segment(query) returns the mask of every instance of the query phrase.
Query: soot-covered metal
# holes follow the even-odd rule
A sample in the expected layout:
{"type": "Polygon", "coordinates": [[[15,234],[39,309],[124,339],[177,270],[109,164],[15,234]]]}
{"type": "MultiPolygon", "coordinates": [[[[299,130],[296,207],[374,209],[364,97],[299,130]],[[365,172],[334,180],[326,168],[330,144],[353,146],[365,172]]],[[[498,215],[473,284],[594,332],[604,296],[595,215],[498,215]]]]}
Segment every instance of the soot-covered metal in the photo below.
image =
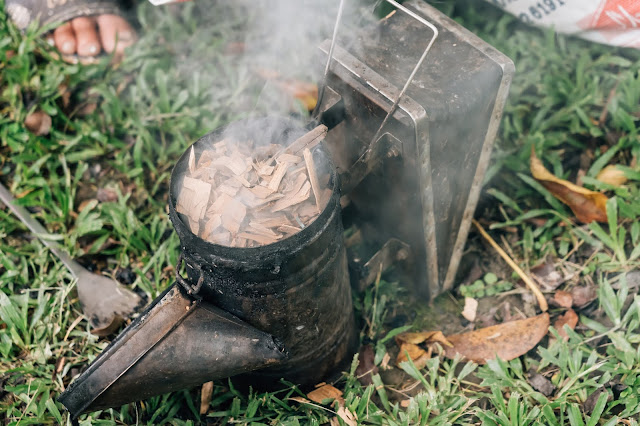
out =
{"type": "MultiPolygon", "coordinates": [[[[261,387],[276,384],[281,377],[301,385],[315,384],[350,361],[357,348],[357,339],[342,227],[337,175],[322,143],[313,150],[313,158],[318,171],[329,175],[330,198],[322,212],[310,225],[290,237],[269,245],[252,248],[227,247],[210,243],[193,234],[176,211],[177,192],[188,165],[188,149],[177,163],[172,173],[169,206],[170,216],[181,243],[182,256],[188,273],[162,295],[114,341],[59,398],[75,418],[84,411],[115,406],[224,377],[251,372],[244,380],[261,387]]],[[[193,145],[197,156],[210,144],[230,135],[238,140],[262,139],[267,143],[287,144],[307,132],[292,121],[276,117],[243,120],[208,134],[193,145]]]]}

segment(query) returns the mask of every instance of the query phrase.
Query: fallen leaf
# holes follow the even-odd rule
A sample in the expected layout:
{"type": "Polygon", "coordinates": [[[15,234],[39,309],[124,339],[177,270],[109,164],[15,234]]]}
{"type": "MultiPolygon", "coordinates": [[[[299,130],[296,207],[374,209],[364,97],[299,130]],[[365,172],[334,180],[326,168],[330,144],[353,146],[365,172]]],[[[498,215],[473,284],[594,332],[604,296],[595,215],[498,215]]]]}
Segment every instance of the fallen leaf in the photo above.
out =
{"type": "Polygon", "coordinates": [[[607,222],[606,207],[607,197],[602,193],[589,190],[565,180],[558,178],[549,172],[535,154],[534,150],[532,147],[530,162],[530,169],[533,177],[538,181],[558,199],[565,204],[569,206],[580,222],[589,223],[594,221],[603,222],[607,222]]]}
{"type": "Polygon", "coordinates": [[[358,422],[357,423],[357,418],[355,414],[341,404],[340,404],[338,409],[337,411],[337,415],[349,426],[357,426],[358,422]]]}
{"type": "Polygon", "coordinates": [[[539,373],[535,371],[530,371],[529,374],[528,380],[532,387],[539,392],[548,397],[552,395],[556,391],[556,386],[553,385],[551,381],[539,373]]]}
{"type": "Polygon", "coordinates": [[[570,292],[559,290],[557,291],[556,291],[552,300],[557,306],[567,308],[571,308],[573,303],[573,298],[570,292]]]}
{"type": "Polygon", "coordinates": [[[423,343],[433,343],[437,342],[447,346],[451,346],[451,344],[446,338],[441,331],[427,331],[425,332],[408,332],[399,334],[395,338],[397,344],[400,345],[403,343],[410,343],[415,345],[423,343]]]}
{"type": "Polygon", "coordinates": [[[595,286],[579,286],[572,288],[571,293],[573,302],[573,306],[577,308],[582,308],[594,301],[597,297],[597,292],[595,286]]]}
{"type": "Polygon", "coordinates": [[[480,364],[484,364],[497,356],[504,360],[512,360],[524,354],[536,346],[547,333],[549,325],[549,316],[547,312],[534,317],[505,323],[475,330],[467,333],[453,335],[445,337],[454,346],[445,348],[445,357],[454,358],[456,354],[460,354],[466,359],[480,364]]]}
{"type": "Polygon", "coordinates": [[[558,332],[558,334],[562,337],[564,341],[568,341],[569,337],[563,326],[566,324],[572,329],[574,329],[578,322],[578,317],[576,313],[570,308],[564,315],[558,317],[554,323],[554,327],[558,332]]]}
{"type": "Polygon", "coordinates": [[[24,125],[29,131],[37,136],[43,136],[49,134],[51,127],[52,123],[52,119],[49,115],[42,111],[35,111],[27,116],[24,121],[24,125]]]}
{"type": "Polygon", "coordinates": [[[365,387],[373,383],[372,375],[378,373],[378,368],[374,362],[375,357],[375,353],[374,349],[372,345],[364,345],[360,350],[358,357],[358,366],[355,373],[360,383],[365,387]]]}
{"type": "Polygon", "coordinates": [[[400,350],[397,357],[396,362],[397,366],[401,363],[406,361],[410,358],[418,369],[423,368],[430,357],[430,353],[425,350],[419,346],[415,344],[405,342],[400,345],[400,350]],[[407,356],[408,353],[409,358],[407,356]]]}
{"type": "Polygon", "coordinates": [[[540,286],[541,286],[546,290],[555,290],[563,281],[563,277],[556,269],[555,262],[551,259],[547,259],[545,262],[532,268],[530,271],[540,286]]]}
{"type": "Polygon", "coordinates": [[[608,165],[600,171],[596,177],[598,181],[618,187],[624,185],[628,180],[626,176],[623,171],[619,169],[616,165],[608,165]]]}
{"type": "Polygon", "coordinates": [[[465,304],[462,312],[462,316],[466,319],[471,322],[475,321],[477,312],[478,302],[476,299],[469,297],[465,297],[465,304]]]}
{"type": "Polygon", "coordinates": [[[208,412],[213,393],[213,382],[211,381],[203,384],[201,390],[200,415],[204,415],[208,412]]]}
{"type": "Polygon", "coordinates": [[[322,403],[323,400],[328,399],[339,399],[342,395],[342,391],[341,391],[329,384],[324,384],[318,388],[308,393],[307,396],[311,401],[318,403],[322,403]]]}

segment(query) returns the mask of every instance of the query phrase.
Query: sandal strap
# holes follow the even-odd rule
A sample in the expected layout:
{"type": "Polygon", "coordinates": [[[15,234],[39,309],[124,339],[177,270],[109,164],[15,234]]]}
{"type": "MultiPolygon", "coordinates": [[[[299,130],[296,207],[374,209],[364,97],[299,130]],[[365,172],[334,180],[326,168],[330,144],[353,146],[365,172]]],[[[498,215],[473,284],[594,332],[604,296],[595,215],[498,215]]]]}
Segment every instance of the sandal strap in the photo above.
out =
{"type": "Polygon", "coordinates": [[[10,18],[20,30],[25,30],[31,22],[38,21],[40,26],[55,22],[65,22],[80,16],[90,16],[104,14],[121,14],[122,10],[117,0],[5,0],[5,8],[10,18]]]}

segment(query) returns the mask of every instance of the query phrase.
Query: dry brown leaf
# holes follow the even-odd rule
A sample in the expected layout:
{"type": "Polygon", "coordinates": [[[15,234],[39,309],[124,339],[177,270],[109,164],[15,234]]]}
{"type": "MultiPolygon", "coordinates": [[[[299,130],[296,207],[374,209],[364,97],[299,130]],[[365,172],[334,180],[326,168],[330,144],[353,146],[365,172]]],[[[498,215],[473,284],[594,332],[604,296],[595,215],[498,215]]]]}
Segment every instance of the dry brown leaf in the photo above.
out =
{"type": "Polygon", "coordinates": [[[203,384],[201,390],[200,415],[204,415],[208,412],[213,393],[213,382],[211,381],[203,384]]]}
{"type": "Polygon", "coordinates": [[[567,308],[571,308],[571,307],[573,303],[573,298],[571,293],[562,290],[558,290],[554,295],[553,302],[554,300],[555,304],[561,307],[567,308]]]}
{"type": "Polygon", "coordinates": [[[37,136],[43,136],[49,134],[51,127],[52,123],[52,119],[49,115],[42,111],[35,111],[27,116],[24,121],[24,125],[29,131],[37,136]]]}
{"type": "Polygon", "coordinates": [[[344,422],[346,424],[349,426],[357,426],[357,418],[356,414],[352,412],[341,404],[340,403],[338,410],[337,409],[337,414],[344,422]]]}
{"type": "Polygon", "coordinates": [[[558,199],[565,204],[569,206],[580,222],[589,223],[594,221],[603,222],[607,222],[606,207],[607,197],[602,193],[589,190],[562,179],[558,178],[549,172],[535,154],[533,147],[532,149],[530,163],[531,174],[538,181],[558,199]]]}
{"type": "Polygon", "coordinates": [[[524,354],[536,346],[546,334],[549,326],[549,316],[546,312],[540,315],[522,320],[513,321],[475,330],[471,332],[447,336],[447,340],[454,346],[445,348],[445,355],[449,358],[454,358],[456,354],[460,354],[466,359],[480,364],[484,364],[497,356],[504,360],[512,360],[524,354]]]}
{"type": "Polygon", "coordinates": [[[477,312],[478,302],[476,299],[469,297],[465,297],[465,304],[462,312],[462,316],[466,319],[471,322],[475,321],[476,316],[477,312]]]}
{"type": "Polygon", "coordinates": [[[428,352],[419,346],[415,344],[405,342],[400,345],[400,350],[396,359],[396,364],[399,365],[403,362],[407,361],[410,358],[418,369],[423,368],[426,364],[427,360],[431,357],[431,351],[428,352]],[[407,353],[409,356],[407,359],[407,353]]]}
{"type": "Polygon", "coordinates": [[[571,293],[573,301],[573,305],[577,308],[582,308],[594,301],[597,297],[597,292],[595,286],[577,286],[572,289],[571,293]]]}
{"type": "Polygon", "coordinates": [[[441,331],[428,331],[424,332],[412,332],[402,333],[396,336],[395,339],[397,344],[400,345],[403,343],[409,343],[417,345],[417,344],[426,343],[424,344],[437,342],[442,344],[446,346],[452,346],[451,344],[443,334],[441,331]]]}
{"type": "Polygon", "coordinates": [[[604,183],[619,187],[625,184],[628,180],[623,171],[619,169],[616,165],[608,165],[600,171],[596,177],[597,180],[604,183]]]}
{"type": "Polygon", "coordinates": [[[566,324],[572,329],[574,329],[578,322],[578,317],[576,313],[570,308],[565,314],[557,318],[554,323],[554,327],[565,342],[569,339],[569,337],[563,326],[566,324]]]}
{"type": "Polygon", "coordinates": [[[342,395],[342,391],[341,391],[329,384],[325,384],[308,393],[307,396],[310,400],[319,403],[326,399],[339,399],[342,395]]]}

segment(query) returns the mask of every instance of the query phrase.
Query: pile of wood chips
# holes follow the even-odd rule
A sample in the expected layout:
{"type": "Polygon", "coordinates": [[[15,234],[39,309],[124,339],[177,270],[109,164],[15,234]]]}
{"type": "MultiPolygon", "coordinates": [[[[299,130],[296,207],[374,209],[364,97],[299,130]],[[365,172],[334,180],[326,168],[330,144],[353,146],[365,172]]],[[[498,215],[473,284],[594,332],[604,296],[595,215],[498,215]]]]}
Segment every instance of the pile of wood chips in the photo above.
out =
{"type": "Polygon", "coordinates": [[[250,143],[237,143],[226,139],[214,144],[211,149],[203,151],[197,161],[193,146],[190,151],[188,170],[178,195],[176,211],[184,216],[183,220],[194,234],[209,242],[232,247],[255,247],[270,244],[297,233],[314,221],[326,205],[332,193],[328,187],[329,175],[318,176],[311,151],[326,135],[326,126],[319,126],[287,147],[274,144],[255,147],[250,143]]]}

